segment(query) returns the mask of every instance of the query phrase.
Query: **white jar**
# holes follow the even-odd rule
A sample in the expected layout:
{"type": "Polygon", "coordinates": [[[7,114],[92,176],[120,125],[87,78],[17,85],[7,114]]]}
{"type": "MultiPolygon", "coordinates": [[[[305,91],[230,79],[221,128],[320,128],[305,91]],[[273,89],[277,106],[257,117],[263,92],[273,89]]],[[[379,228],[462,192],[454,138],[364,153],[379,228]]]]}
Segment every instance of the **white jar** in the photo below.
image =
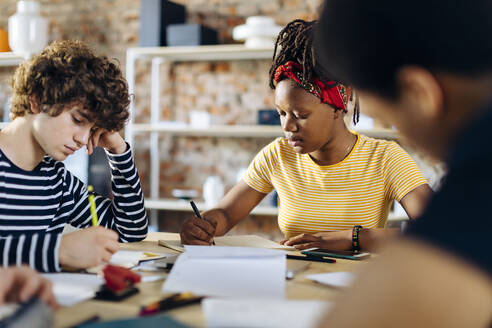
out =
{"type": "Polygon", "coordinates": [[[9,45],[13,52],[23,54],[27,58],[36,53],[40,52],[43,48],[47,46],[48,40],[48,25],[47,20],[40,15],[40,4],[35,1],[18,1],[17,6],[17,13],[9,17],[8,23],[9,41],[9,45]]]}
{"type": "Polygon", "coordinates": [[[251,16],[246,19],[246,24],[236,26],[233,30],[233,40],[246,40],[245,47],[252,48],[273,47],[277,36],[281,29],[281,26],[275,25],[273,18],[265,16],[251,16]]]}
{"type": "Polygon", "coordinates": [[[214,207],[222,198],[224,194],[224,186],[222,181],[219,176],[208,176],[203,186],[203,195],[206,206],[208,208],[214,207]]]}

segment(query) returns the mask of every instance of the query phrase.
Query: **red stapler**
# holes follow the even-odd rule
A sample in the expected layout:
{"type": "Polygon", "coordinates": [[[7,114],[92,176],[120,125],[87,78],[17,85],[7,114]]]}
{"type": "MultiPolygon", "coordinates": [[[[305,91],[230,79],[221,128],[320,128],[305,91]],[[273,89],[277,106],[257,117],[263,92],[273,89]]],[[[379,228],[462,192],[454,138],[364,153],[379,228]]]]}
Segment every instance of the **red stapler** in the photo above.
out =
{"type": "Polygon", "coordinates": [[[96,299],[117,301],[138,293],[139,290],[134,285],[141,281],[141,276],[126,268],[109,264],[103,269],[105,284],[102,286],[100,291],[97,292],[95,297],[96,299]]]}

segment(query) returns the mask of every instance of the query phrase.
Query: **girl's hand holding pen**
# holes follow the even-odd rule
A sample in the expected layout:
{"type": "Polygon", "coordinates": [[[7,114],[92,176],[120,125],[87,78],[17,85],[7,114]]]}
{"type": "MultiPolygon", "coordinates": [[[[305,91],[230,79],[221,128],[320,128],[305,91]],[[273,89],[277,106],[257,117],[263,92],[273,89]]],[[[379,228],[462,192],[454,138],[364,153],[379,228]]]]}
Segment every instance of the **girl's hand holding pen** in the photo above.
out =
{"type": "Polygon", "coordinates": [[[211,245],[213,241],[216,231],[217,222],[211,218],[206,217],[202,218],[193,215],[193,217],[186,219],[182,226],[180,235],[182,244],[191,245],[211,245]]]}

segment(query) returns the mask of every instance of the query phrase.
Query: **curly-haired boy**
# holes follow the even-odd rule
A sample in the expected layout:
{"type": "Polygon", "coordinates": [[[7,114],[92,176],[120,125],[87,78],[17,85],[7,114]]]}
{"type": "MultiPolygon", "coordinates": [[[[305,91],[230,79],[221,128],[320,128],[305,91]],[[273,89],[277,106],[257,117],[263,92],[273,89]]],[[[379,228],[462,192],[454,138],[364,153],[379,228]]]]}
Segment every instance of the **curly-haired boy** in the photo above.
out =
{"type": "Polygon", "coordinates": [[[61,266],[77,268],[87,268],[108,260],[118,248],[118,242],[140,241],[146,237],[148,225],[140,182],[129,147],[117,131],[122,128],[128,116],[129,95],[126,82],[118,65],[104,56],[97,56],[81,41],[57,41],[48,46],[38,55],[20,65],[12,78],[11,121],[0,133],[0,252],[3,266],[25,263],[41,271],[59,271],[61,266]],[[86,186],[66,169],[61,161],[85,145],[90,155],[97,146],[105,148],[111,169],[113,200],[97,195],[95,199],[99,222],[99,227],[90,227],[91,219],[86,186]],[[79,228],[87,228],[69,234],[61,235],[67,223],[79,228]]]}

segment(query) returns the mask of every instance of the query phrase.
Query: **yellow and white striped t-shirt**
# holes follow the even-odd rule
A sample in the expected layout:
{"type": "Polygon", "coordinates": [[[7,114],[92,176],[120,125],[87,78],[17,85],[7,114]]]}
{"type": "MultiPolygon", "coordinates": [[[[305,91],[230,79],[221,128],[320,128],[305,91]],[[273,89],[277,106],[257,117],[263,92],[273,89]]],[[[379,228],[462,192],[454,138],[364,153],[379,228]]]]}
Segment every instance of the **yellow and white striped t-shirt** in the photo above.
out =
{"type": "Polygon", "coordinates": [[[308,154],[297,154],[284,138],[278,138],[260,151],[251,163],[243,178],[250,187],[262,193],[269,193],[275,188],[279,197],[279,211],[278,222],[280,228],[287,238],[303,233],[349,229],[356,225],[361,225],[366,228],[384,227],[392,201],[399,201],[409,192],[418,186],[427,183],[416,164],[404,150],[394,142],[376,139],[357,134],[357,142],[347,157],[337,164],[324,166],[317,165],[308,154]]]}

